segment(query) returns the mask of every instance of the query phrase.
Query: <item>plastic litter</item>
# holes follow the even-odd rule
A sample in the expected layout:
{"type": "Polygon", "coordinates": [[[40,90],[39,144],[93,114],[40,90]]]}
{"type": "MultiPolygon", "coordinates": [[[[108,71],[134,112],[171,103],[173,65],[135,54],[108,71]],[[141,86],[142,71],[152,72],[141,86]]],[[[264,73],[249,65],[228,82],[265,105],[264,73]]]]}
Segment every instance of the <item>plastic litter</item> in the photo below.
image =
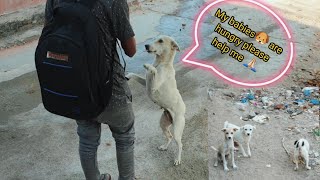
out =
{"type": "Polygon", "coordinates": [[[319,87],[306,87],[302,89],[302,92],[308,91],[312,92],[317,91],[319,91],[319,87]]]}
{"type": "Polygon", "coordinates": [[[304,96],[308,97],[311,96],[311,92],[312,94],[311,90],[304,90],[304,92],[303,90],[304,96]]]}
{"type": "Polygon", "coordinates": [[[247,99],[250,100],[254,100],[255,98],[254,94],[250,93],[247,95],[247,99]]]}
{"type": "Polygon", "coordinates": [[[266,122],[265,121],[269,120],[269,117],[266,115],[258,115],[253,118],[252,119],[252,120],[261,124],[265,124],[266,122]]]}
{"type": "Polygon", "coordinates": [[[249,101],[245,98],[242,98],[241,101],[241,103],[247,103],[249,101]]]}
{"type": "Polygon", "coordinates": [[[320,103],[318,99],[312,99],[311,101],[310,99],[310,103],[314,105],[319,105],[320,103]]]}
{"type": "Polygon", "coordinates": [[[305,104],[305,100],[297,99],[299,100],[294,101],[294,103],[300,105],[298,106],[303,106],[301,105],[305,104]]]}

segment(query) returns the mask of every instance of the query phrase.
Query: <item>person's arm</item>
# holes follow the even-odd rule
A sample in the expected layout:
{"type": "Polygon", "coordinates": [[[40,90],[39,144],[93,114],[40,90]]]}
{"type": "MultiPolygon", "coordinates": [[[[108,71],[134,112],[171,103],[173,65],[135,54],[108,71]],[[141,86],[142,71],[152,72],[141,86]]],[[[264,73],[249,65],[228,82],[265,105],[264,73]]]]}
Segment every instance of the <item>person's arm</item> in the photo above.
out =
{"type": "Polygon", "coordinates": [[[132,57],[135,55],[136,51],[136,46],[135,35],[130,23],[129,12],[129,8],[126,0],[114,0],[113,3],[112,9],[112,13],[113,29],[116,34],[116,38],[120,40],[122,48],[127,56],[132,57]]]}

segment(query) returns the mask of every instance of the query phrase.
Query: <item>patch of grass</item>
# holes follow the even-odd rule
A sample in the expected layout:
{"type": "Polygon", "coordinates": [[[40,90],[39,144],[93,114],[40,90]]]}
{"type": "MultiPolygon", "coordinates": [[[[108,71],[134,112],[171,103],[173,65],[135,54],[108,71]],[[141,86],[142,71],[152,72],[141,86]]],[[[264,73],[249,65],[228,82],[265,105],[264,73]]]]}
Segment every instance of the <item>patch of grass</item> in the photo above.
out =
{"type": "Polygon", "coordinates": [[[314,135],[319,136],[320,138],[320,128],[316,129],[313,130],[314,135]]]}

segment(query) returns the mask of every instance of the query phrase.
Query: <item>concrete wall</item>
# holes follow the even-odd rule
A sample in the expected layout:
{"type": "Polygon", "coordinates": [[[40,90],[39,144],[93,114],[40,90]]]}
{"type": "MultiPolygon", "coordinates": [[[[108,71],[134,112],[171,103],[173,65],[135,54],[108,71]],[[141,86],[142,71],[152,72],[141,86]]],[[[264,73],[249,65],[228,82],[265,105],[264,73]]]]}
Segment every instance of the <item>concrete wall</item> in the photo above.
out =
{"type": "Polygon", "coordinates": [[[16,11],[21,9],[30,7],[45,3],[47,1],[45,0],[0,0],[0,15],[16,11]]]}

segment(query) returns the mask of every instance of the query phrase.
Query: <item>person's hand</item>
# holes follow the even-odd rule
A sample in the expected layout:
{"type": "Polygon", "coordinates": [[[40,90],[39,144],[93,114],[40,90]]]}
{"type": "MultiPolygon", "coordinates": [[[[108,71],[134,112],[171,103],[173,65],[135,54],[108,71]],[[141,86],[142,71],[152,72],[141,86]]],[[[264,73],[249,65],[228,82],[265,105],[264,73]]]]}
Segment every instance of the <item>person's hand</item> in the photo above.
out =
{"type": "Polygon", "coordinates": [[[121,42],[121,45],[124,51],[127,56],[132,57],[135,55],[136,51],[136,41],[134,37],[132,37],[130,38],[124,42],[121,42]]]}

